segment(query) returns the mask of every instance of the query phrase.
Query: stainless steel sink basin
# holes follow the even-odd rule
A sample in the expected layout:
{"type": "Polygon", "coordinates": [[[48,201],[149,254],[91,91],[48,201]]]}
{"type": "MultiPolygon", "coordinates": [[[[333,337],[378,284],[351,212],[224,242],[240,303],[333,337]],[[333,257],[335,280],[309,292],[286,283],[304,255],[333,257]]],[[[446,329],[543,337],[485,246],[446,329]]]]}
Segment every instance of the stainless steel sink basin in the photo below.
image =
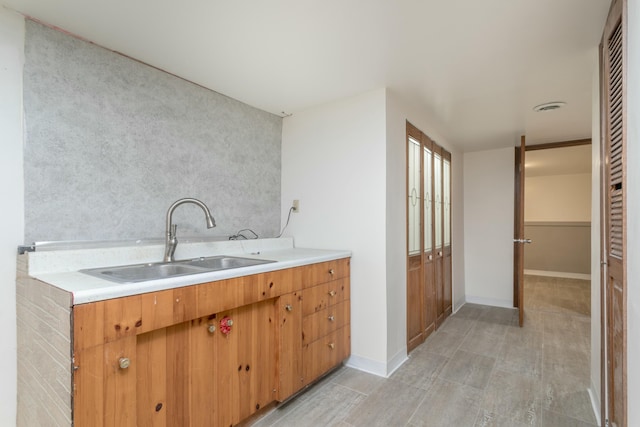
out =
{"type": "Polygon", "coordinates": [[[224,256],[216,256],[212,257],[202,258],[188,261],[183,261],[185,265],[205,268],[209,270],[221,270],[255,265],[273,262],[268,260],[260,260],[248,258],[224,256]]]}
{"type": "Polygon", "coordinates": [[[209,272],[244,267],[261,264],[275,262],[270,260],[263,260],[239,257],[221,256],[215,256],[170,262],[139,264],[79,270],[83,273],[108,280],[120,283],[132,283],[209,272]]]}

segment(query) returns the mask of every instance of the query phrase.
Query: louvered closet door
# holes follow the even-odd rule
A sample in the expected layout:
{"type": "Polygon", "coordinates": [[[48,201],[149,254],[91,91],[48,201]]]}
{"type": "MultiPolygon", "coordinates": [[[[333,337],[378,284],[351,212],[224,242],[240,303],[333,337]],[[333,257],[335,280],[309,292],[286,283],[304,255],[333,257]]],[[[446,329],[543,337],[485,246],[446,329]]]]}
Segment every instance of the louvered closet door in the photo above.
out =
{"type": "Polygon", "coordinates": [[[606,264],[605,295],[606,329],[605,336],[607,352],[605,356],[606,364],[607,407],[609,424],[620,427],[627,426],[626,413],[626,370],[627,366],[626,355],[626,259],[625,255],[626,239],[626,187],[625,160],[626,156],[625,113],[625,60],[624,56],[625,34],[622,17],[623,1],[613,3],[604,31],[602,45],[603,70],[602,77],[603,96],[602,105],[604,159],[603,183],[605,242],[604,248],[606,264]]]}

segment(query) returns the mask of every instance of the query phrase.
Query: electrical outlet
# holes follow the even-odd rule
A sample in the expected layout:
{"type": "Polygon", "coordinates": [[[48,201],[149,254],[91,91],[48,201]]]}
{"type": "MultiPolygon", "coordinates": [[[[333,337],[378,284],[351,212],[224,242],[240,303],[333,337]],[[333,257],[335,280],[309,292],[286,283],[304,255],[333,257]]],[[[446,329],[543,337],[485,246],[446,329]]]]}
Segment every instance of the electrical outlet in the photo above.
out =
{"type": "Polygon", "coordinates": [[[293,200],[292,207],[293,208],[293,212],[298,213],[300,209],[299,204],[299,200],[293,200]]]}

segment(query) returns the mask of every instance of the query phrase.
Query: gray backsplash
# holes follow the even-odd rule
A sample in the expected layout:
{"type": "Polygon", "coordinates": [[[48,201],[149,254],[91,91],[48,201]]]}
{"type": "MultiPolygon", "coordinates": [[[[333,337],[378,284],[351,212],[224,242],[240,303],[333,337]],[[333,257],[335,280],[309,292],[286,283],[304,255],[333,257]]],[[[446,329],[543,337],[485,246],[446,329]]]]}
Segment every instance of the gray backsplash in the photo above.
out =
{"type": "Polygon", "coordinates": [[[283,119],[97,46],[27,20],[26,31],[24,80],[25,140],[25,242],[61,240],[111,240],[164,236],[166,211],[172,202],[183,197],[196,197],[208,205],[217,223],[216,228],[207,231],[202,211],[192,204],[177,207],[173,220],[178,226],[178,236],[228,236],[243,228],[251,228],[264,238],[278,235],[280,225],[281,135],[283,119]]]}

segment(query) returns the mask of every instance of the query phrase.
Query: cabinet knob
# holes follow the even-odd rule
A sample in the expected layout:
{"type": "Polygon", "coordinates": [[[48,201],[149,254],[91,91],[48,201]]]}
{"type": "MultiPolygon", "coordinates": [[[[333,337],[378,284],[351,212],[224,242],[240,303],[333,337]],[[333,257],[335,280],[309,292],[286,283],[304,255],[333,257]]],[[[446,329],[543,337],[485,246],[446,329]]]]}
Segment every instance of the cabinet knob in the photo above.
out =
{"type": "Polygon", "coordinates": [[[330,316],[328,316],[328,320],[332,322],[335,321],[335,317],[332,315],[330,316]]]}
{"type": "Polygon", "coordinates": [[[287,311],[291,312],[293,309],[292,305],[291,304],[287,304],[285,307],[286,311],[287,311]]]}
{"type": "Polygon", "coordinates": [[[119,367],[122,369],[127,369],[130,365],[131,364],[130,359],[125,357],[121,357],[119,360],[119,367]]]}
{"type": "Polygon", "coordinates": [[[334,269],[330,269],[329,272],[330,275],[334,275],[335,272],[334,269]]]}
{"type": "Polygon", "coordinates": [[[329,348],[333,349],[335,348],[335,344],[333,343],[329,343],[328,346],[329,348]]]}
{"type": "Polygon", "coordinates": [[[332,297],[336,295],[336,291],[332,290],[333,291],[329,291],[328,294],[332,297]]]}
{"type": "Polygon", "coordinates": [[[216,330],[216,329],[215,325],[210,325],[208,326],[208,330],[210,333],[214,333],[216,330]]]}

